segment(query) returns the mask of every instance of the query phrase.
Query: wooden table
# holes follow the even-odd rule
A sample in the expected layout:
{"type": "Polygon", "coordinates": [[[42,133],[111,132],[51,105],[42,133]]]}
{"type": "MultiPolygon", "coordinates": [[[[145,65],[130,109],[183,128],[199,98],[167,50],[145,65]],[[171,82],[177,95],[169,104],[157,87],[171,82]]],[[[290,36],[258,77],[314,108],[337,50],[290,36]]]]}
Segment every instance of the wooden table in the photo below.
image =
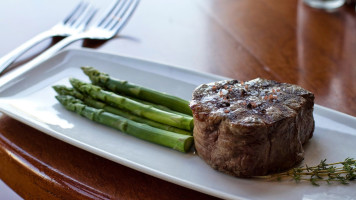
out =
{"type": "MultiPolygon", "coordinates": [[[[333,12],[327,12],[310,8],[296,0],[238,0],[142,0],[134,16],[128,25],[116,39],[103,43],[88,41],[75,43],[69,47],[88,47],[117,54],[122,54],[184,67],[189,69],[216,74],[242,80],[247,80],[260,77],[297,84],[315,93],[316,103],[356,117],[356,15],[353,6],[345,6],[333,12]]],[[[158,179],[104,159],[60,141],[2,114],[0,121],[0,199],[6,198],[49,199],[215,199],[210,196],[158,179]]],[[[77,2],[66,0],[56,2],[40,0],[25,1],[16,0],[12,1],[0,1],[0,15],[1,39],[0,57],[36,34],[50,27],[67,14],[77,2]]],[[[18,66],[32,58],[57,41],[56,39],[44,42],[32,50],[15,63],[14,67],[18,66]]]]}

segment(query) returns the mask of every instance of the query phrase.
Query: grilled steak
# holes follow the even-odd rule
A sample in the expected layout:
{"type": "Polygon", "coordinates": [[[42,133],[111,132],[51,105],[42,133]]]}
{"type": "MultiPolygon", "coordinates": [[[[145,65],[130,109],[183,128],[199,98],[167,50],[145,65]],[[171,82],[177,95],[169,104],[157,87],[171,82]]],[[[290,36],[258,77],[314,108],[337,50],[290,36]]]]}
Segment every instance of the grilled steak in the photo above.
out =
{"type": "Polygon", "coordinates": [[[300,87],[295,85],[257,78],[247,82],[232,80],[222,81],[201,85],[195,89],[190,106],[193,112],[195,126],[194,131],[195,147],[199,156],[215,169],[239,177],[246,177],[264,175],[288,169],[299,163],[303,158],[303,145],[312,137],[314,129],[313,109],[314,103],[314,94],[300,87]]]}

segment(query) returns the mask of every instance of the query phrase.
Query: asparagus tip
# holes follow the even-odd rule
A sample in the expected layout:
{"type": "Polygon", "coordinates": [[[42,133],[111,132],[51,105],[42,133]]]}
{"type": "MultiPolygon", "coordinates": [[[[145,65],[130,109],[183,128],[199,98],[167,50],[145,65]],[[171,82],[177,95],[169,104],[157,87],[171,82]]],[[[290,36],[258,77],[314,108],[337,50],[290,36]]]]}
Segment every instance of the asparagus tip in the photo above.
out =
{"type": "Polygon", "coordinates": [[[59,94],[63,94],[63,91],[67,90],[71,90],[69,88],[64,85],[55,85],[51,87],[59,94]]]}
{"type": "Polygon", "coordinates": [[[66,104],[65,97],[62,95],[56,95],[55,97],[61,104],[65,105],[66,104]]]}
{"type": "Polygon", "coordinates": [[[60,88],[62,86],[59,85],[55,85],[51,87],[57,92],[58,94],[60,90],[60,88]]]}
{"type": "Polygon", "coordinates": [[[72,85],[80,84],[82,82],[80,80],[76,78],[71,77],[70,76],[69,81],[72,85]]]}
{"type": "Polygon", "coordinates": [[[82,66],[81,68],[83,72],[87,75],[91,74],[90,73],[90,71],[95,70],[93,67],[87,66],[82,66]]]}
{"type": "Polygon", "coordinates": [[[76,98],[69,95],[56,95],[55,97],[61,104],[66,105],[76,103],[82,103],[82,101],[78,99],[76,99],[76,98]]]}

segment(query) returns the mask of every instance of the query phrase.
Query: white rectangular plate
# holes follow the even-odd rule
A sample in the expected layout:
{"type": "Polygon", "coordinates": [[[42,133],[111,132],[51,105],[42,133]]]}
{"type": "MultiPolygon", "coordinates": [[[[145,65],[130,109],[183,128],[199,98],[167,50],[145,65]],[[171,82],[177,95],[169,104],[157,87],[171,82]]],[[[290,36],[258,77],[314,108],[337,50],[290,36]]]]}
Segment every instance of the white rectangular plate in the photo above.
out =
{"type": "MultiPolygon", "coordinates": [[[[223,79],[224,78],[170,66],[122,56],[108,54],[87,50],[67,50],[55,56],[41,64],[26,70],[11,78],[10,82],[1,85],[0,92],[0,111],[5,113],[47,134],[78,147],[126,166],[162,179],[205,193],[222,198],[234,199],[352,199],[356,196],[355,183],[348,186],[338,185],[314,187],[309,183],[296,183],[292,181],[280,182],[269,182],[264,180],[244,179],[237,178],[223,174],[212,169],[194,153],[185,154],[141,140],[85,119],[63,108],[54,98],[55,93],[50,86],[58,84],[64,84],[69,85],[68,78],[73,77],[88,81],[87,77],[82,73],[79,67],[86,65],[92,66],[115,77],[126,80],[178,96],[189,100],[195,87],[201,84],[223,79]]],[[[308,165],[317,164],[326,157],[328,162],[341,161],[348,157],[356,157],[356,118],[316,105],[314,113],[316,127],[314,136],[306,146],[305,161],[308,165]]]]}

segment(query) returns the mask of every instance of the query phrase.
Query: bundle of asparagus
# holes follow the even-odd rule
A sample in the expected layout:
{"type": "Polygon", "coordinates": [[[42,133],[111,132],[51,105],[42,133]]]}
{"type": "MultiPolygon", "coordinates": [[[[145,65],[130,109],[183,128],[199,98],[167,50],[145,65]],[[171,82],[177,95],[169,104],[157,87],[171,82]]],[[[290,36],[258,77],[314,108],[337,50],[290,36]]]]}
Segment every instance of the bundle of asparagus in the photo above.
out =
{"type": "MultiPolygon", "coordinates": [[[[117,129],[121,131],[139,138],[184,152],[188,152],[193,142],[192,132],[193,126],[193,119],[188,112],[182,113],[176,110],[186,110],[189,106],[189,102],[179,98],[156,91],[132,84],[124,84],[120,84],[127,81],[110,81],[105,83],[112,85],[110,87],[101,82],[99,86],[83,82],[74,78],[70,78],[70,82],[73,88],[59,85],[53,86],[54,90],[58,93],[57,100],[69,110],[77,113],[91,120],[117,129]],[[129,85],[129,91],[133,91],[136,86],[138,91],[146,91],[138,95],[124,96],[100,87],[109,88],[123,87],[129,85]],[[151,103],[145,100],[155,98],[156,95],[163,101],[165,97],[169,96],[170,102],[176,106],[186,108],[175,109],[176,111],[167,108],[165,103],[157,104],[157,101],[151,103]],[[149,98],[142,98],[142,96],[152,96],[149,98]],[[117,82],[120,86],[114,86],[117,82]],[[162,95],[164,98],[160,98],[162,95]],[[174,101],[175,98],[177,103],[174,101]]],[[[83,67],[82,69],[89,75],[86,71],[90,69],[91,72],[95,71],[98,74],[103,74],[93,68],[83,67]]],[[[128,92],[124,95],[130,95],[128,92]]]]}

